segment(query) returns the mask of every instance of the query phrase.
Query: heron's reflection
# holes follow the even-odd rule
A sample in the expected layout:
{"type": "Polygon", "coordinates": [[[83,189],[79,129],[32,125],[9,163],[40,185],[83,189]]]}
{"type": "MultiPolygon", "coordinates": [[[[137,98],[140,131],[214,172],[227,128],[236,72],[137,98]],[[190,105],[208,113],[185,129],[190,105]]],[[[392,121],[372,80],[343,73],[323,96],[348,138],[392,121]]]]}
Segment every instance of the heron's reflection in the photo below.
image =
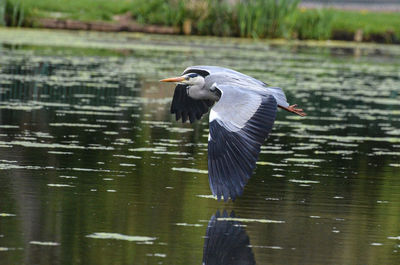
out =
{"type": "Polygon", "coordinates": [[[249,246],[249,238],[241,222],[227,219],[225,218],[234,218],[235,216],[233,210],[229,216],[226,211],[223,211],[221,215],[218,210],[211,218],[207,228],[204,244],[203,261],[203,265],[251,265],[256,264],[252,250],[249,246]]]}

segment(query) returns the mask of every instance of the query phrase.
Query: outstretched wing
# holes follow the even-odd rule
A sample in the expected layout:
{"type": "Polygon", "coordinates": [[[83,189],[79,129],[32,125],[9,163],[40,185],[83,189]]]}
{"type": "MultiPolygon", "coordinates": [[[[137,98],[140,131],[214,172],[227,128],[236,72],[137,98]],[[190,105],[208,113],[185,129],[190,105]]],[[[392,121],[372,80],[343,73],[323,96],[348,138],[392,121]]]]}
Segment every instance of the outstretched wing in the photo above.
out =
{"type": "Polygon", "coordinates": [[[182,119],[183,124],[189,118],[191,124],[197,119],[201,119],[202,115],[208,112],[210,106],[212,106],[213,102],[209,100],[197,100],[190,98],[187,94],[187,85],[178,84],[175,89],[171,106],[171,113],[176,115],[176,120],[182,119]]]}
{"type": "Polygon", "coordinates": [[[268,93],[260,94],[240,86],[224,85],[218,85],[217,87],[221,92],[222,96],[215,106],[211,109],[210,116],[210,131],[208,147],[208,166],[210,187],[213,194],[219,199],[223,196],[225,202],[229,197],[233,200],[242,194],[243,190],[255,167],[257,161],[261,146],[271,130],[276,117],[277,107],[277,102],[274,96],[268,93]]]}

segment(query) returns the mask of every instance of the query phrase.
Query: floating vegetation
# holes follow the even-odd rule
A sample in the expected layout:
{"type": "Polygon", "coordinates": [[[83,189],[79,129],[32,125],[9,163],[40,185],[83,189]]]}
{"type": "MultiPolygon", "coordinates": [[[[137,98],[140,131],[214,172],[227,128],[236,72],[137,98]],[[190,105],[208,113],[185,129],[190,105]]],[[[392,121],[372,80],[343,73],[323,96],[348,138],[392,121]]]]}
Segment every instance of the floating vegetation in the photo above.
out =
{"type": "Polygon", "coordinates": [[[127,167],[135,167],[136,165],[137,164],[124,163],[120,163],[120,166],[127,167]]]}
{"type": "Polygon", "coordinates": [[[292,164],[297,167],[302,167],[315,168],[319,168],[319,166],[311,164],[308,164],[303,163],[299,164],[292,164]]]}
{"type": "Polygon", "coordinates": [[[28,243],[33,245],[48,246],[59,246],[60,244],[61,243],[53,242],[49,242],[35,241],[31,241],[28,243]]]}
{"type": "Polygon", "coordinates": [[[316,149],[320,146],[317,144],[300,144],[300,146],[298,146],[292,147],[292,150],[309,150],[316,149]]]}
{"type": "Polygon", "coordinates": [[[294,183],[309,184],[316,184],[320,183],[320,181],[308,180],[291,179],[290,179],[287,181],[294,183]]]}
{"type": "MultiPolygon", "coordinates": [[[[196,195],[196,197],[203,198],[211,199],[216,200],[218,199],[217,196],[211,195],[196,195]]],[[[221,196],[221,200],[223,200],[223,196],[221,196]]]]}
{"type": "Polygon", "coordinates": [[[326,161],[322,159],[306,158],[286,158],[285,161],[293,162],[310,163],[316,163],[326,161]]]}
{"type": "Polygon", "coordinates": [[[65,155],[69,155],[73,154],[73,152],[69,152],[57,151],[48,151],[49,154],[54,154],[65,155]]]}
{"type": "Polygon", "coordinates": [[[112,172],[112,170],[106,169],[102,169],[86,168],[66,168],[62,170],[68,169],[67,170],[77,171],[88,172],[112,172]]]}
{"type": "Polygon", "coordinates": [[[88,115],[109,116],[122,116],[122,114],[120,113],[103,112],[97,111],[86,111],[68,110],[57,110],[56,113],[66,114],[83,115],[88,115]]]}
{"type": "Polygon", "coordinates": [[[14,110],[21,111],[25,111],[30,112],[35,110],[39,110],[43,108],[43,106],[35,104],[34,102],[29,102],[25,104],[24,104],[17,102],[9,102],[6,104],[5,102],[1,102],[0,105],[0,109],[14,110]]]}
{"type": "Polygon", "coordinates": [[[58,176],[61,178],[70,179],[76,179],[79,177],[75,176],[71,176],[63,175],[58,176]]]}
{"type": "Polygon", "coordinates": [[[388,152],[382,151],[378,151],[373,153],[375,154],[373,155],[380,155],[378,156],[383,155],[398,156],[400,156],[400,152],[388,152]]]}
{"type": "Polygon", "coordinates": [[[125,235],[117,233],[98,232],[85,236],[87,237],[97,239],[107,239],[120,240],[138,242],[151,242],[157,239],[156,237],[139,236],[135,236],[125,235]]]}
{"type": "Polygon", "coordinates": [[[129,155],[123,155],[115,154],[112,156],[117,157],[131,159],[141,159],[143,158],[139,156],[129,155]]]}
{"type": "Polygon", "coordinates": [[[285,223],[285,221],[276,220],[262,219],[257,219],[245,218],[241,218],[223,217],[218,217],[217,220],[220,221],[232,221],[245,222],[249,222],[266,223],[271,223],[278,224],[285,223]]]}
{"type": "Polygon", "coordinates": [[[0,144],[9,145],[19,146],[37,148],[47,148],[51,149],[55,148],[66,149],[82,149],[103,150],[114,150],[114,148],[113,147],[97,146],[86,146],[88,147],[76,145],[70,144],[71,145],[65,144],[54,143],[52,144],[42,143],[26,141],[14,141],[6,142],[0,141],[0,144]]]}
{"type": "Polygon", "coordinates": [[[281,199],[277,198],[265,198],[265,200],[270,201],[278,201],[281,199]]]}
{"type": "Polygon", "coordinates": [[[384,201],[378,200],[377,203],[382,204],[386,204],[390,202],[388,201],[384,201]]]}
{"type": "Polygon", "coordinates": [[[151,256],[165,258],[167,257],[167,255],[163,253],[156,253],[152,254],[148,253],[150,254],[146,254],[146,256],[151,256]]]}
{"type": "Polygon", "coordinates": [[[261,150],[260,153],[263,154],[282,154],[287,155],[295,153],[292,151],[277,150],[261,150]]]}
{"type": "Polygon", "coordinates": [[[103,133],[106,135],[117,135],[120,133],[113,131],[104,131],[103,133]]]}
{"type": "Polygon", "coordinates": [[[355,153],[355,151],[347,150],[336,150],[334,151],[328,151],[327,153],[331,154],[342,155],[349,155],[355,153]]]}
{"type": "Polygon", "coordinates": [[[65,184],[47,184],[47,186],[52,187],[75,187],[73,185],[65,184]]]}
{"type": "Polygon", "coordinates": [[[181,223],[175,223],[175,225],[180,226],[196,227],[201,227],[204,225],[200,224],[195,224],[181,223]]]}
{"type": "Polygon", "coordinates": [[[269,249],[280,250],[284,249],[282,248],[284,247],[276,246],[266,246],[252,245],[248,245],[248,247],[253,248],[269,249]]]}
{"type": "Polygon", "coordinates": [[[96,122],[101,123],[105,123],[120,124],[129,124],[129,121],[125,120],[109,120],[101,119],[97,119],[96,122]]]}
{"type": "Polygon", "coordinates": [[[129,151],[138,152],[157,152],[166,151],[166,148],[164,147],[143,147],[141,148],[137,148],[129,149],[129,151]]]}
{"type": "Polygon", "coordinates": [[[178,168],[172,167],[174,168],[170,168],[175,171],[188,172],[193,173],[208,174],[208,170],[203,170],[191,168],[178,168]]]}
{"type": "Polygon", "coordinates": [[[102,128],[106,127],[105,125],[97,124],[91,124],[73,123],[51,123],[48,125],[56,127],[75,127],[92,128],[102,128]]]}
{"type": "Polygon", "coordinates": [[[0,217],[8,217],[17,216],[14,214],[4,213],[0,213],[0,217]]]}
{"type": "Polygon", "coordinates": [[[0,125],[0,128],[3,129],[18,129],[19,127],[20,126],[12,125],[0,125]]]}
{"type": "Polygon", "coordinates": [[[185,128],[173,127],[169,127],[167,130],[171,132],[184,133],[191,132],[195,130],[192,128],[185,128]]]}
{"type": "Polygon", "coordinates": [[[5,251],[16,250],[16,248],[2,247],[0,247],[0,251],[5,251]]]}
{"type": "Polygon", "coordinates": [[[290,136],[297,138],[309,138],[322,139],[335,141],[342,142],[361,142],[361,143],[366,141],[377,142],[379,142],[400,143],[400,138],[390,137],[373,137],[353,136],[345,136],[325,135],[297,135],[293,134],[290,136]]]}
{"type": "Polygon", "coordinates": [[[4,163],[0,163],[0,170],[6,170],[15,169],[19,169],[36,170],[43,169],[43,167],[37,166],[22,166],[14,164],[4,163]]]}
{"type": "Polygon", "coordinates": [[[286,167],[290,165],[286,164],[276,163],[261,161],[257,161],[256,164],[259,165],[267,165],[277,167],[286,167]]]}

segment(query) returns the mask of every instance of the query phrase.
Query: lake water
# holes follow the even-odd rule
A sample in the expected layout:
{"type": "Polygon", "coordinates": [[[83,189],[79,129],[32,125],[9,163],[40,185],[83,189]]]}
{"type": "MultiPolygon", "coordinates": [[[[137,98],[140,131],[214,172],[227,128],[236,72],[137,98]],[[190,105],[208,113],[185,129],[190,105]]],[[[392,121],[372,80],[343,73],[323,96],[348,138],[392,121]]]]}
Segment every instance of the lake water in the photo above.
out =
{"type": "Polygon", "coordinates": [[[284,43],[247,40],[130,34],[111,34],[0,29],[0,264],[203,264],[271,264],[400,264],[400,47],[335,43],[284,43]],[[213,199],[208,186],[207,165],[208,117],[192,125],[176,122],[169,111],[174,85],[158,83],[159,79],[180,74],[185,67],[198,64],[218,65],[236,69],[273,85],[283,87],[291,104],[302,106],[309,115],[304,118],[279,111],[273,131],[263,146],[256,170],[246,187],[243,195],[234,202],[227,203],[213,199]]]}

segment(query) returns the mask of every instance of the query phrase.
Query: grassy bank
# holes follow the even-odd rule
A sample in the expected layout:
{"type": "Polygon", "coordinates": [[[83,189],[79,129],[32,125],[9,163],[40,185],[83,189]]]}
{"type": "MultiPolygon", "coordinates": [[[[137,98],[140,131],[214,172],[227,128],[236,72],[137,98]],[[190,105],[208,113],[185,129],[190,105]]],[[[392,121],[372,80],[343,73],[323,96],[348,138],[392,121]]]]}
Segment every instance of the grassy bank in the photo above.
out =
{"type": "Polygon", "coordinates": [[[130,12],[133,20],[143,24],[173,26],[179,29],[181,33],[200,35],[228,36],[262,38],[313,39],[323,40],[328,39],[348,40],[371,41],[389,43],[400,43],[400,13],[385,13],[362,11],[350,11],[327,9],[317,10],[298,8],[298,0],[263,0],[239,1],[235,4],[228,4],[227,1],[201,0],[194,1],[186,0],[68,0],[0,0],[0,23],[9,26],[39,26],[38,19],[43,18],[72,19],[83,21],[112,21],[115,15],[130,12]]]}
{"type": "Polygon", "coordinates": [[[353,35],[358,31],[362,31],[363,35],[363,40],[388,43],[400,43],[400,13],[374,12],[363,11],[357,12],[352,11],[330,10],[331,13],[334,17],[332,24],[332,29],[331,38],[335,39],[345,38],[340,34],[349,34],[353,35]]]}

